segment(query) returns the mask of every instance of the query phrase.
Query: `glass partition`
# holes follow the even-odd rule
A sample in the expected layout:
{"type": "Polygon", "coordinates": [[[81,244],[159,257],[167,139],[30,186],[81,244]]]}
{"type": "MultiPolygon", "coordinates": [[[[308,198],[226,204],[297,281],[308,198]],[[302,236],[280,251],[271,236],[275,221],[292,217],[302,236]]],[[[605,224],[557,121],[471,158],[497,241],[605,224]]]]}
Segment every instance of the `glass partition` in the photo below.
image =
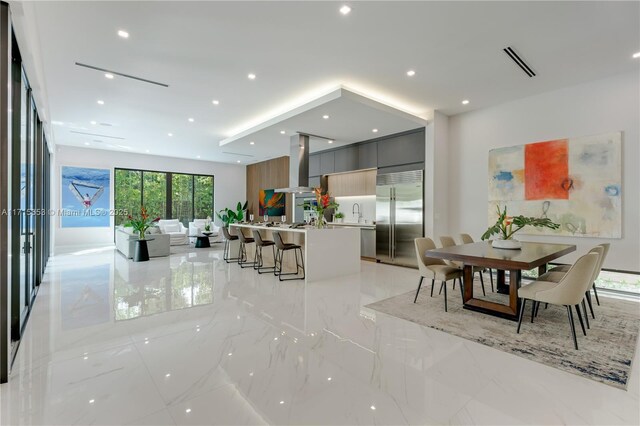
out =
{"type": "Polygon", "coordinates": [[[115,213],[121,213],[115,215],[115,225],[122,225],[128,221],[126,211],[130,214],[138,213],[141,206],[142,192],[142,171],[123,169],[115,169],[115,191],[114,195],[115,203],[115,213]]]}
{"type": "Polygon", "coordinates": [[[143,204],[147,210],[148,214],[152,217],[166,218],[166,186],[167,174],[162,172],[155,172],[143,171],[143,204]]]}
{"type": "Polygon", "coordinates": [[[200,219],[204,219],[208,217],[214,217],[214,183],[213,176],[194,176],[194,217],[200,219]]]}

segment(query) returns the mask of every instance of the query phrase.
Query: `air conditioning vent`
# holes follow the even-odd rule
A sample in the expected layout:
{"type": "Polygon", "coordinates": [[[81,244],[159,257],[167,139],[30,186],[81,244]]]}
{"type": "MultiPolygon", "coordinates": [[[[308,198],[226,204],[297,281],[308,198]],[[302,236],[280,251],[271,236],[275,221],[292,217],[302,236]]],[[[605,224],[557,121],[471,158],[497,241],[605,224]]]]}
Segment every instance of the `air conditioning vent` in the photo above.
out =
{"type": "Polygon", "coordinates": [[[513,62],[515,62],[518,67],[522,69],[528,77],[533,77],[537,75],[532,69],[515,51],[512,47],[508,47],[503,49],[503,50],[509,57],[513,62]]]}
{"type": "Polygon", "coordinates": [[[112,70],[91,65],[75,62],[75,65],[86,68],[102,72],[108,73],[135,80],[168,88],[170,85],[163,83],[143,78],[112,70]]]}

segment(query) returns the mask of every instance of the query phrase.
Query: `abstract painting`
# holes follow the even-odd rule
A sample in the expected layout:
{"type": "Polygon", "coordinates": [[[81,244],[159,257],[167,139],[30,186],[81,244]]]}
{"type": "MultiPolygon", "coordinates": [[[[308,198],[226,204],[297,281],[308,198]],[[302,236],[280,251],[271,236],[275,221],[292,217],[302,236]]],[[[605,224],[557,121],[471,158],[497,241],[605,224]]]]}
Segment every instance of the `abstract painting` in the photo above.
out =
{"type": "Polygon", "coordinates": [[[266,215],[271,216],[280,216],[285,215],[285,202],[286,200],[285,193],[275,192],[271,189],[266,190],[259,190],[259,215],[262,216],[266,215]]]}
{"type": "Polygon", "coordinates": [[[61,218],[61,227],[65,228],[78,227],[110,227],[110,169],[99,169],[62,166],[61,171],[61,203],[62,207],[61,218]]]}
{"type": "Polygon", "coordinates": [[[549,218],[562,226],[557,230],[527,227],[520,233],[609,238],[621,238],[622,209],[621,170],[621,131],[605,134],[540,142],[519,146],[494,149],[489,152],[489,225],[497,220],[496,205],[507,206],[510,215],[520,215],[549,218]]]}

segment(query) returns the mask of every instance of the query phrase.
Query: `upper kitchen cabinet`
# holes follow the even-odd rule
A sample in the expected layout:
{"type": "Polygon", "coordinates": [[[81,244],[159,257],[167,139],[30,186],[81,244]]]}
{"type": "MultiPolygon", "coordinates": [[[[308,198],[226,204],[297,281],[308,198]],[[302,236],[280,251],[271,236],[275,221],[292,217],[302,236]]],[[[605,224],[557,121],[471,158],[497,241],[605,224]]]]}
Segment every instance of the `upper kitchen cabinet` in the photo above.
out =
{"type": "Polygon", "coordinates": [[[319,176],[321,175],[320,170],[320,154],[311,154],[309,157],[309,175],[310,177],[315,176],[319,176]]]}
{"type": "Polygon", "coordinates": [[[369,143],[362,144],[357,146],[358,154],[358,164],[357,169],[364,169],[377,168],[378,164],[378,151],[377,142],[369,143]]]}
{"type": "Polygon", "coordinates": [[[425,134],[423,129],[422,131],[396,136],[383,141],[379,141],[377,145],[377,167],[386,167],[413,163],[420,162],[424,162],[425,152],[425,134]]]}
{"type": "Polygon", "coordinates": [[[335,155],[335,161],[334,161],[336,173],[358,170],[359,168],[358,163],[359,155],[357,146],[347,146],[347,147],[334,151],[335,155]]]}
{"type": "Polygon", "coordinates": [[[330,174],[335,172],[335,151],[330,151],[328,152],[324,152],[320,153],[320,175],[330,174]]]}

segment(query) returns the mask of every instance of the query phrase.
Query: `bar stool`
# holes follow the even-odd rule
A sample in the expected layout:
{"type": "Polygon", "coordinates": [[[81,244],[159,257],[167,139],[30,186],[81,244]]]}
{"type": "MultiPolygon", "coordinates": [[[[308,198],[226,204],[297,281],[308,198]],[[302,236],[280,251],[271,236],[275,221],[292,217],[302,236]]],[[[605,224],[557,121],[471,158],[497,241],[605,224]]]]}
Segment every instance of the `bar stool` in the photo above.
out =
{"type": "Polygon", "coordinates": [[[241,268],[254,267],[255,262],[248,262],[247,258],[246,245],[250,244],[255,242],[254,238],[245,236],[241,229],[240,229],[238,233],[238,237],[240,242],[239,255],[237,262],[241,267],[241,268]]]}
{"type": "Polygon", "coordinates": [[[269,270],[273,269],[274,273],[276,268],[275,263],[276,256],[275,249],[275,242],[270,240],[263,240],[260,234],[259,230],[253,228],[252,233],[255,241],[256,247],[254,259],[254,268],[260,275],[263,270],[269,270]],[[262,252],[263,247],[268,247],[271,246],[272,248],[274,262],[274,266],[270,267],[264,267],[262,252]]]}
{"type": "Polygon", "coordinates": [[[228,229],[228,228],[223,226],[222,229],[223,234],[225,239],[225,245],[223,253],[223,259],[228,263],[232,263],[229,261],[236,261],[240,258],[239,257],[231,258],[229,257],[230,243],[232,241],[238,240],[238,236],[236,235],[231,235],[228,229]]]}
{"type": "Polygon", "coordinates": [[[280,281],[295,280],[301,280],[305,279],[304,261],[301,247],[302,246],[290,243],[284,243],[279,232],[274,232],[273,235],[276,248],[276,261],[274,269],[274,275],[278,276],[280,281]],[[296,273],[283,273],[282,269],[284,251],[294,250],[296,262],[296,273]],[[282,276],[287,275],[297,275],[301,269],[302,271],[302,277],[290,278],[283,279],[282,276]],[[300,263],[298,259],[298,250],[300,253],[300,263]],[[279,261],[279,267],[277,266],[279,261]]]}

